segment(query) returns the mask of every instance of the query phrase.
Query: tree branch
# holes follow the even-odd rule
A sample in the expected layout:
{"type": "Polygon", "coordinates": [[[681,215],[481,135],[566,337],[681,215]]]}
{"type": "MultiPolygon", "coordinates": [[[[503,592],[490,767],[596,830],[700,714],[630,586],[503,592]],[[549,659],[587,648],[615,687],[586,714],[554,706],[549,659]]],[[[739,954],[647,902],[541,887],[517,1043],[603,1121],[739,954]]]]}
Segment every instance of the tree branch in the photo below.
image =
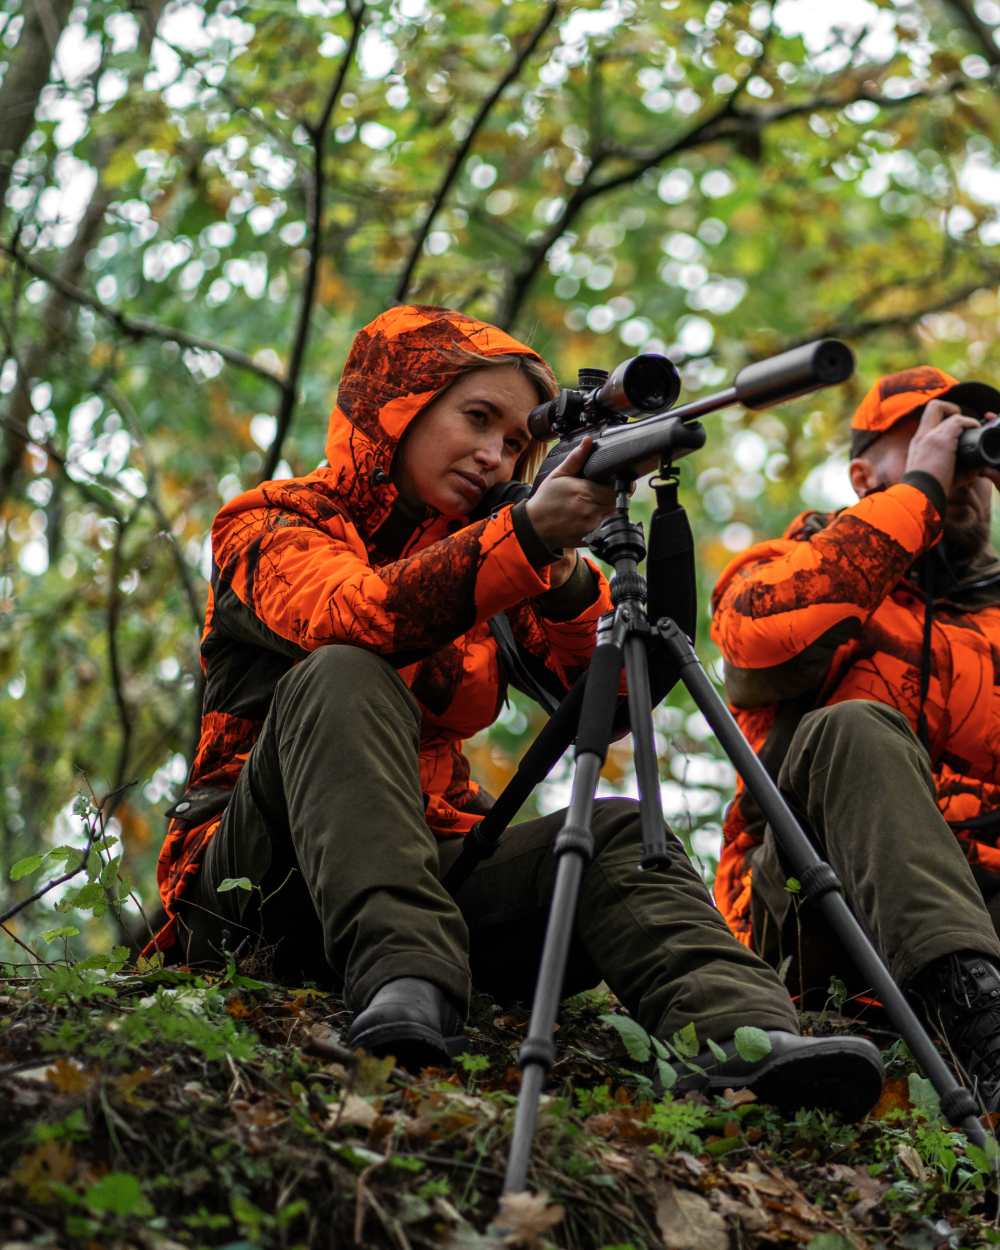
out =
{"type": "Polygon", "coordinates": [[[455,152],[425,218],[418,230],[405,267],[395,293],[396,303],[404,302],[430,229],[461,169],[483,125],[508,86],[519,77],[524,66],[557,16],[559,0],[549,0],[544,15],[503,76],[479,108],[465,136],[455,152]]]}
{"type": "Polygon", "coordinates": [[[248,117],[250,122],[270,137],[297,163],[301,156],[301,151],[289,135],[268,120],[261,111],[256,111],[254,106],[246,103],[225,82],[215,83],[210,82],[200,60],[185,49],[164,39],[161,34],[158,40],[171,50],[186,69],[194,71],[208,88],[218,93],[230,106],[233,112],[242,114],[248,117]]]}
{"type": "Polygon", "coordinates": [[[984,266],[981,277],[929,304],[908,312],[875,317],[862,321],[839,320],[812,332],[807,336],[787,344],[787,350],[815,339],[828,337],[856,339],[884,330],[904,329],[917,324],[923,317],[946,311],[963,303],[980,290],[995,288],[1000,278],[1000,266],[984,266]]]}
{"type": "Polygon", "coordinates": [[[69,299],[90,309],[117,327],[124,336],[136,339],[151,338],[198,350],[216,353],[229,363],[251,373],[284,391],[288,385],[286,379],[259,364],[245,353],[179,329],[159,324],[144,318],[132,317],[104,303],[81,288],[48,271],[29,256],[10,244],[0,242],[0,251],[37,278],[51,285],[69,299]]]}
{"type": "Polygon", "coordinates": [[[289,361],[276,420],[275,435],[269,448],[260,480],[273,478],[281,458],[283,445],[287,436],[298,399],[298,387],[310,331],[322,248],[322,224],[325,190],[324,151],[327,133],[332,115],[343,88],[365,22],[365,7],[362,3],[350,8],[352,20],[351,37],[319,118],[314,125],[306,124],[313,148],[312,169],[307,182],[308,212],[310,224],[309,259],[289,361]]]}
{"type": "Polygon", "coordinates": [[[907,107],[915,102],[949,95],[962,87],[976,85],[963,75],[952,75],[940,86],[918,90],[902,97],[887,97],[863,88],[848,98],[823,96],[801,103],[768,109],[739,110],[737,106],[746,78],[716,111],[683,134],[656,148],[643,152],[613,151],[615,156],[625,157],[631,164],[622,172],[594,182],[592,167],[587,179],[569,198],[559,218],[529,253],[526,262],[512,277],[498,316],[498,324],[510,330],[549,250],[585,206],[592,200],[636,181],[642,174],[685,151],[715,142],[740,140],[760,133],[768,127],[799,116],[830,110],[840,110],[855,102],[866,101],[885,108],[907,107]]]}
{"type": "MultiPolygon", "coordinates": [[[[121,514],[112,500],[93,488],[90,483],[78,480],[69,473],[70,463],[65,455],[47,439],[40,439],[32,436],[26,425],[10,417],[0,415],[0,426],[14,433],[27,446],[35,446],[52,460],[69,483],[76,488],[81,495],[103,513],[112,517],[117,521],[121,521],[121,514]]],[[[0,316],[0,336],[4,341],[4,349],[7,356],[14,360],[17,368],[17,387],[25,388],[23,368],[18,360],[9,328],[0,316]]],[[[91,474],[92,481],[106,491],[119,485],[114,482],[105,485],[98,475],[91,474]]]]}
{"type": "Polygon", "coordinates": [[[100,824],[95,817],[88,826],[87,842],[82,852],[80,861],[75,867],[52,879],[25,899],[9,908],[0,915],[0,926],[4,925],[17,914],[55,888],[76,876],[85,870],[91,849],[100,831],[100,824]]]}
{"type": "MultiPolygon", "coordinates": [[[[123,549],[128,530],[143,507],[141,501],[128,517],[117,525],[109,572],[109,592],[106,621],[108,656],[112,688],[121,731],[121,739],[112,789],[114,796],[123,793],[123,784],[129,761],[134,727],[132,712],[125,694],[125,681],[120,655],[118,632],[121,618],[122,600],[121,582],[123,575],[123,549]]],[[[113,806],[106,815],[113,814],[113,806]]]]}
{"type": "Polygon", "coordinates": [[[107,382],[103,388],[108,397],[124,418],[131,434],[140,447],[145,465],[146,499],[169,545],[173,561],[183,588],[195,629],[200,631],[202,623],[202,597],[196,589],[191,570],[173,533],[173,525],[166,513],[159,495],[159,475],[158,468],[150,453],[134,407],[122,392],[113,383],[107,382]]]}
{"type": "Polygon", "coordinates": [[[989,25],[980,18],[973,3],[968,0],[945,0],[945,7],[955,11],[960,21],[973,36],[982,55],[993,68],[1000,68],[1000,48],[996,43],[997,28],[989,25]]]}

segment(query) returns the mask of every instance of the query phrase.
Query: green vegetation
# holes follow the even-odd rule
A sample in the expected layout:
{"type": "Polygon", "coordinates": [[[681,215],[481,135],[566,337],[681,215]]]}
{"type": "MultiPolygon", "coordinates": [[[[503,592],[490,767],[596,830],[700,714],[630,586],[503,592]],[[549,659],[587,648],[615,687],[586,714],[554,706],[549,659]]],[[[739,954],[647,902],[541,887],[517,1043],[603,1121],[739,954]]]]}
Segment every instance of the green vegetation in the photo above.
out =
{"type": "MultiPolygon", "coordinates": [[[[502,1245],[590,1249],[802,1245],[818,1250],[865,1246],[925,1248],[1000,1244],[986,1210],[993,1162],[940,1121],[932,1091],[890,1053],[891,1078],[877,1115],[856,1126],[804,1110],[788,1122],[743,1093],[712,1100],[651,1093],[650,1067],[635,1060],[609,996],[595,992],[568,1002],[562,1017],[559,1058],[542,1111],[531,1178],[536,1191],[496,1218],[515,1101],[517,1048],[526,1030],[526,1013],[477,998],[469,1030],[469,1049],[451,1073],[428,1069],[417,1078],[344,1049],[339,1040],[348,1018],[337,998],[312,989],[285,989],[236,971],[212,979],[169,970],[80,972],[62,967],[3,985],[0,1009],[0,1220],[19,1245],[119,1248],[223,1247],[266,1250],[350,1245],[498,1250],[502,1245]]],[[[846,1027],[842,1017],[806,1021],[818,1028],[846,1027]]]]}

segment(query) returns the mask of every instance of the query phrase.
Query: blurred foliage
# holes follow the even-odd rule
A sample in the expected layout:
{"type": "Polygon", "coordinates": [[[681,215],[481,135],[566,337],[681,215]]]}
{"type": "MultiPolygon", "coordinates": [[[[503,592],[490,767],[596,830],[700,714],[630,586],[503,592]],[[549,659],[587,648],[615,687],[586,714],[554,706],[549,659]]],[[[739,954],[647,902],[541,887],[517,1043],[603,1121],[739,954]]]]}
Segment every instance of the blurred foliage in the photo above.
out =
{"type": "MultiPolygon", "coordinates": [[[[996,380],[999,205],[996,3],[864,0],[824,10],[807,0],[756,3],[684,0],[370,0],[79,1],[63,13],[55,0],[7,0],[0,13],[1,90],[30,55],[50,62],[46,86],[20,102],[35,122],[19,150],[0,154],[8,190],[0,221],[0,873],[10,905],[30,884],[8,880],[10,865],[68,839],[75,796],[94,793],[124,850],[123,870],[150,907],[164,810],[186,775],[198,701],[197,645],[211,517],[224,500],[268,474],[306,473],[318,462],[341,363],[355,329],[400,297],[452,305],[500,322],[535,344],[569,382],[582,364],[608,366],[639,350],[666,350],[682,367],[686,398],[723,389],[741,364],[824,333],[846,336],[858,353],[858,376],[846,386],[759,415],[732,409],[707,418],[709,446],[683,466],[682,483],[698,541],[702,607],[724,563],[753,540],[780,530],[800,506],[844,503],[845,418],[876,373],[928,360],[961,376],[996,380]]],[[[678,692],[657,713],[664,801],[672,821],[710,865],[733,772],[678,692]]],[[[495,728],[470,746],[475,770],[495,791],[541,716],[516,700],[495,728]]],[[[627,742],[613,749],[605,780],[608,791],[634,788],[627,742]]],[[[51,910],[40,904],[16,917],[23,941],[55,925],[51,910]]],[[[566,793],[561,774],[535,800],[547,811],[566,793]]],[[[4,958],[25,958],[0,937],[4,958]]]]}

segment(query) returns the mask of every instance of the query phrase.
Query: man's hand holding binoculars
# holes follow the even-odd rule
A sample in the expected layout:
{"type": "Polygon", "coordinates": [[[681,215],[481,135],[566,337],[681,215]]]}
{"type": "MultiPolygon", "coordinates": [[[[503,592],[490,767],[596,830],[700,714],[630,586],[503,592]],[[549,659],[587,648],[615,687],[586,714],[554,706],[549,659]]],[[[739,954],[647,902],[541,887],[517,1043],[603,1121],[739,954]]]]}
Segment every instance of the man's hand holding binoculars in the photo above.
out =
{"type": "MultiPolygon", "coordinates": [[[[958,465],[959,440],[965,430],[978,428],[982,423],[976,418],[962,413],[958,404],[945,400],[933,400],[926,404],[918,425],[910,442],[905,467],[907,471],[918,470],[929,474],[938,480],[946,495],[950,495],[957,475],[967,471],[958,465]]],[[[978,469],[978,475],[986,477],[1000,488],[1000,471],[985,466],[978,469]]],[[[996,414],[987,413],[986,421],[995,419],[996,414]]]]}

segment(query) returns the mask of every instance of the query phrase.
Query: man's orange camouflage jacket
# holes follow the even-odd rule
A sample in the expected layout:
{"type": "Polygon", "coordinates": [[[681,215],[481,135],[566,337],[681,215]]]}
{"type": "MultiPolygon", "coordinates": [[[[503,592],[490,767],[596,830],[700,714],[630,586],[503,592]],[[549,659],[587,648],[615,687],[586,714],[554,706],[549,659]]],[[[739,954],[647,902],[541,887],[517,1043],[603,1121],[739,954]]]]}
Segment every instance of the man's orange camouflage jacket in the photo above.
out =
{"type": "Polygon", "coordinates": [[[498,329],[443,308],[398,307],[382,315],[355,337],[327,430],[326,464],[306,477],[268,482],[231,500],[217,515],[211,531],[212,573],[200,653],[205,685],[200,741],[184,795],[173,809],[158,864],[158,887],[170,921],[155,941],[162,951],[174,942],[172,911],[194,874],[266,716],[278,679],[311,651],[326,644],[347,644],[374,650],[394,666],[422,707],[419,769],[428,824],[440,837],[463,836],[482,814],[484,801],[462,752],[462,741],[496,720],[507,684],[487,622],[505,612],[522,661],[568,687],[591,656],[597,618],[611,606],[608,586],[594,565],[590,605],[569,621],[549,619],[535,600],[549,588],[549,571],[532,563],[515,533],[510,505],[469,525],[432,514],[416,515],[401,502],[391,479],[393,453],[409,425],[458,371],[456,349],[487,355],[536,354],[498,329]]]}
{"type": "MultiPolygon", "coordinates": [[[[940,572],[932,601],[929,685],[921,708],[926,601],[917,574],[919,559],[931,550],[941,533],[941,517],[923,474],[916,474],[833,515],[802,513],[779,540],[758,543],[729,563],[714,592],[712,636],[723,652],[727,692],[736,720],[774,777],[799,719],[810,709],[852,699],[874,700],[899,709],[917,733],[922,711],[940,809],[957,834],[971,863],[1000,875],[1000,848],[997,844],[1000,804],[1000,565],[990,551],[950,581],[940,572]]],[[[714,891],[721,910],[738,939],[752,946],[750,899],[752,869],[747,857],[763,838],[764,818],[740,783],[724,824],[724,843],[714,891]]]]}

